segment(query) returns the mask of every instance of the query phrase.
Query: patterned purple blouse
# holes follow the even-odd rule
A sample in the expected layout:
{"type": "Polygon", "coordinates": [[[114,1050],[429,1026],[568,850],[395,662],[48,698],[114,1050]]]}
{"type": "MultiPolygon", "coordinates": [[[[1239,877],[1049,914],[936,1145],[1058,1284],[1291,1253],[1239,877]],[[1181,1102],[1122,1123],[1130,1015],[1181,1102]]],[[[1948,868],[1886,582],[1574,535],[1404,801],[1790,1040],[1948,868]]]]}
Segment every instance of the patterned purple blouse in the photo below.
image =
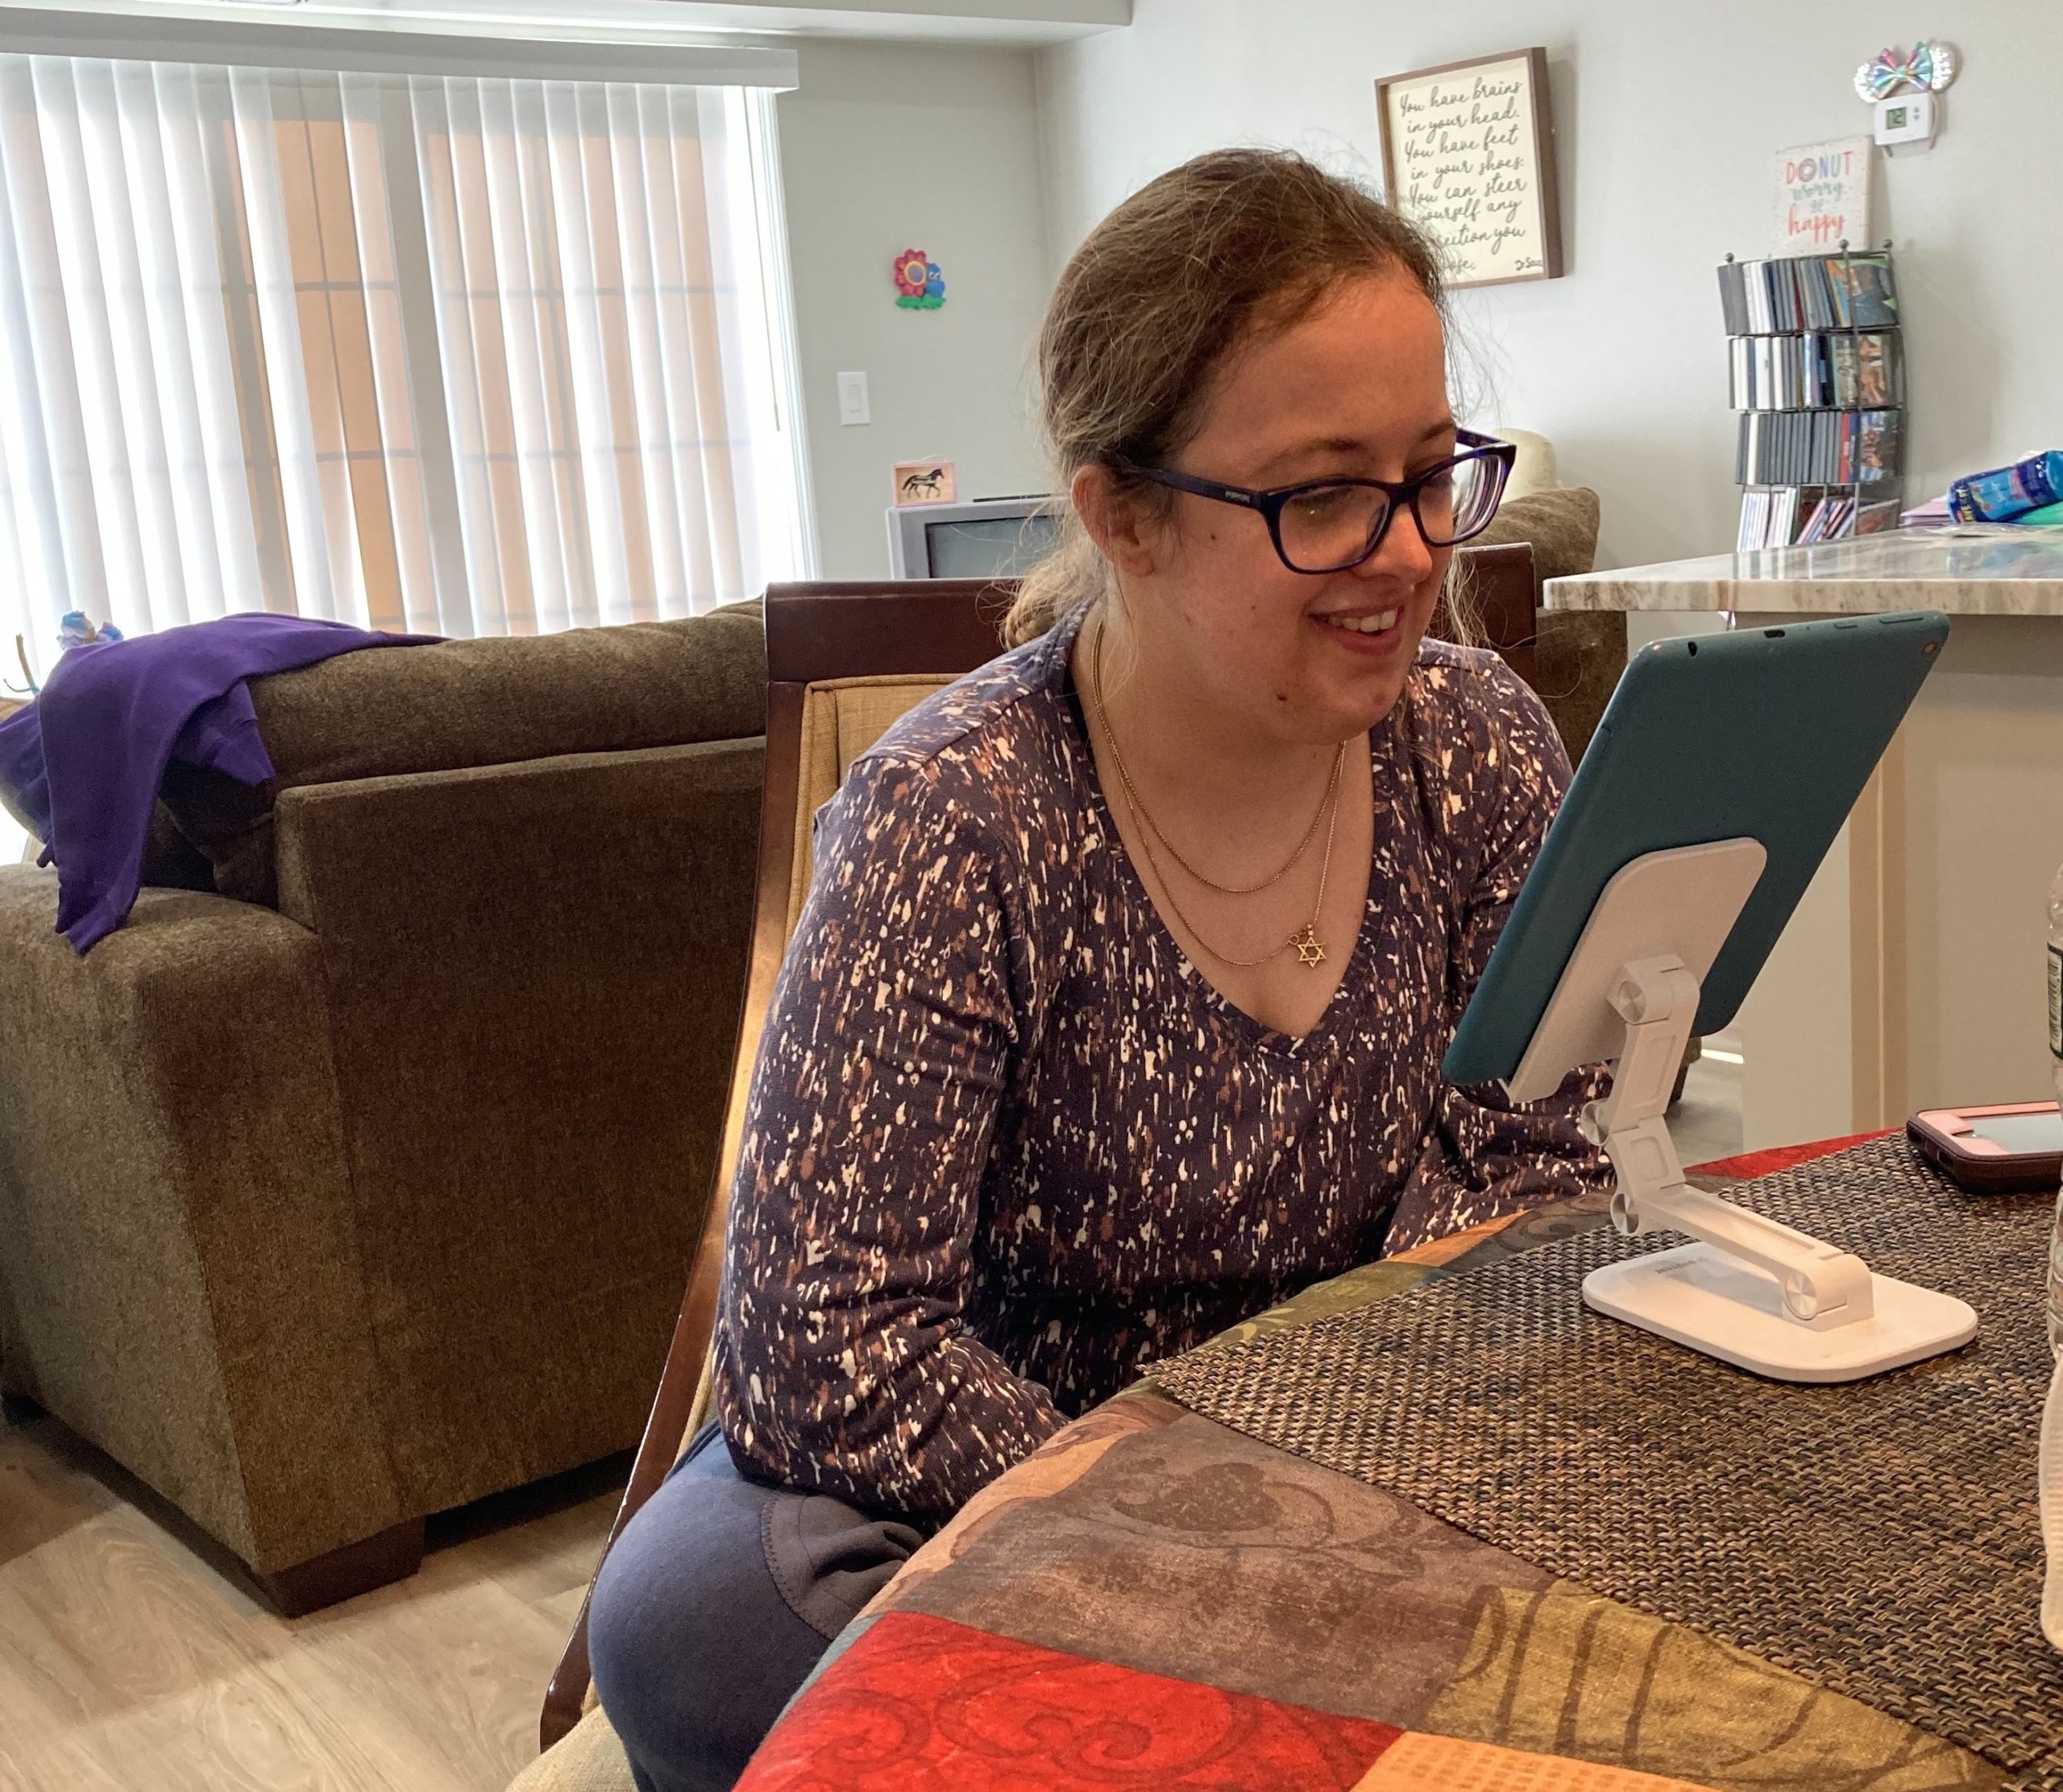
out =
{"type": "Polygon", "coordinates": [[[717,1331],[716,1401],[730,1449],[747,1473],[881,1509],[941,1516],[1153,1361],[1187,1349],[1310,1282],[1410,1244],[1603,1182],[1605,1167],[1575,1127],[1580,1078],[1547,1101],[1514,1110],[1496,1093],[1444,1085],[1438,1064],[1567,781],[1567,758],[1539,700],[1491,653],[1427,641],[1393,714],[1372,732],[1375,858],[1359,941],[1326,1014],[1301,1039],[1270,1031],[1217,994],[1161,922],[1106,811],[1068,670],[1081,613],[925,701],[861,758],[816,821],[815,879],[778,985],[756,1071],[734,1197],[717,1331]]]}

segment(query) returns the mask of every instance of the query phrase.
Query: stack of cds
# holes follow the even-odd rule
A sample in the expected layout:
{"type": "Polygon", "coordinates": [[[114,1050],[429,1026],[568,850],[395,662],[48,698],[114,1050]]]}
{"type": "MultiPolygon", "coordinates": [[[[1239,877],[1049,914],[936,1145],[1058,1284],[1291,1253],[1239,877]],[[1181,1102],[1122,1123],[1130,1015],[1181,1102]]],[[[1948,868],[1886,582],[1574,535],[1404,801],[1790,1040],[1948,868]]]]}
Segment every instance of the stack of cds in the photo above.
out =
{"type": "Polygon", "coordinates": [[[1902,400],[1900,336],[1895,332],[1831,333],[1816,331],[1792,335],[1737,336],[1730,339],[1731,407],[1740,411],[1816,407],[1868,408],[1897,405],[1902,400]]]}
{"type": "Polygon", "coordinates": [[[1726,330],[1729,336],[1832,329],[1874,330],[1895,327],[1900,321],[1889,254],[1815,255],[1724,263],[1718,270],[1726,330]]]}
{"type": "Polygon", "coordinates": [[[1741,484],[1836,484],[1874,483],[1895,479],[1901,443],[1901,413],[1893,409],[1866,411],[1810,410],[1746,412],[1741,417],[1735,482],[1741,484]]]}
{"type": "Polygon", "coordinates": [[[1903,433],[1903,367],[1898,297],[1888,253],[1843,253],[1728,263],[1717,271],[1729,342],[1729,398],[1739,415],[1735,477],[1743,491],[1737,545],[1740,551],[1829,541],[1896,525],[1903,433]]]}

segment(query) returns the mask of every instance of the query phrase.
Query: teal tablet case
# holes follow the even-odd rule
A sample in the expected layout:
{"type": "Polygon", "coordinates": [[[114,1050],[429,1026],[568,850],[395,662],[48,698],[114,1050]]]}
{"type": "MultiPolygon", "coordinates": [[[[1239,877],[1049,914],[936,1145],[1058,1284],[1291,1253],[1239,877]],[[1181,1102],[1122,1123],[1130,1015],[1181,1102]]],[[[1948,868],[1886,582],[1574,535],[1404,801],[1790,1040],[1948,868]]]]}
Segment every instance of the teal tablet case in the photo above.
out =
{"type": "Polygon", "coordinates": [[[1445,1077],[1455,1085],[1491,1084],[1513,1075],[1604,886],[1624,865],[1651,851],[1749,836],[1762,841],[1768,865],[1704,983],[1696,1031],[1712,1034],[1732,1019],[1939,654],[1949,625],[1941,613],[1916,611],[1657,641],[1629,662],[1442,1064],[1445,1077]]]}

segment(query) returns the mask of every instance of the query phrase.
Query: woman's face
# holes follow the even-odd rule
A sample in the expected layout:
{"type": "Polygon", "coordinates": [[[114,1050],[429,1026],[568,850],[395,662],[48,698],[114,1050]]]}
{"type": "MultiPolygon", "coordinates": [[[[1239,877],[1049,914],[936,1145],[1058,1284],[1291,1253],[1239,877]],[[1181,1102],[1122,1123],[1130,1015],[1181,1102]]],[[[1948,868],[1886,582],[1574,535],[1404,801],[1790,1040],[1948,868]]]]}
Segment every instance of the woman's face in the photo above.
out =
{"type": "MultiPolygon", "coordinates": [[[[1173,493],[1170,512],[1139,512],[1105,547],[1118,565],[1139,651],[1234,724],[1287,742],[1328,744],[1368,729],[1394,707],[1434,608],[1452,550],[1427,548],[1406,507],[1395,513],[1376,554],[1356,567],[1321,575],[1293,572],[1278,558],[1264,517],[1227,503],[1173,493]]],[[[1347,280],[1293,326],[1235,352],[1219,375],[1196,435],[1173,459],[1176,470],[1260,491],[1341,476],[1401,480],[1452,454],[1456,440],[1446,388],[1443,336],[1437,309],[1408,275],[1383,273],[1347,280]]]]}

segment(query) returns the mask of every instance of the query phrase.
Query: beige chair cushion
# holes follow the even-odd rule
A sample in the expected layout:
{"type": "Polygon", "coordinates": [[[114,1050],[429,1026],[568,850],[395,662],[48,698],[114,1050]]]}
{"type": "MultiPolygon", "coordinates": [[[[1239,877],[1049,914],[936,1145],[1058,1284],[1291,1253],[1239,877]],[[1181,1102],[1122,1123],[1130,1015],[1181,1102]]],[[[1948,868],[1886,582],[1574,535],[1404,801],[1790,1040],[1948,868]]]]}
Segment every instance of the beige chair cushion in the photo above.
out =
{"type": "Polygon", "coordinates": [[[695,1393],[687,1423],[676,1451],[676,1461],[684,1454],[690,1442],[714,1415],[713,1375],[714,1352],[712,1348],[706,1351],[695,1393]]]}
{"type": "Polygon", "coordinates": [[[601,1710],[592,1707],[569,1734],[517,1777],[507,1792],[637,1792],[623,1746],[601,1710]]]}
{"type": "Polygon", "coordinates": [[[882,675],[820,682],[807,687],[801,728],[795,851],[791,867],[786,933],[791,935],[800,915],[813,870],[812,825],[816,812],[836,793],[856,759],[921,700],[954,681],[950,676],[882,675]]]}

